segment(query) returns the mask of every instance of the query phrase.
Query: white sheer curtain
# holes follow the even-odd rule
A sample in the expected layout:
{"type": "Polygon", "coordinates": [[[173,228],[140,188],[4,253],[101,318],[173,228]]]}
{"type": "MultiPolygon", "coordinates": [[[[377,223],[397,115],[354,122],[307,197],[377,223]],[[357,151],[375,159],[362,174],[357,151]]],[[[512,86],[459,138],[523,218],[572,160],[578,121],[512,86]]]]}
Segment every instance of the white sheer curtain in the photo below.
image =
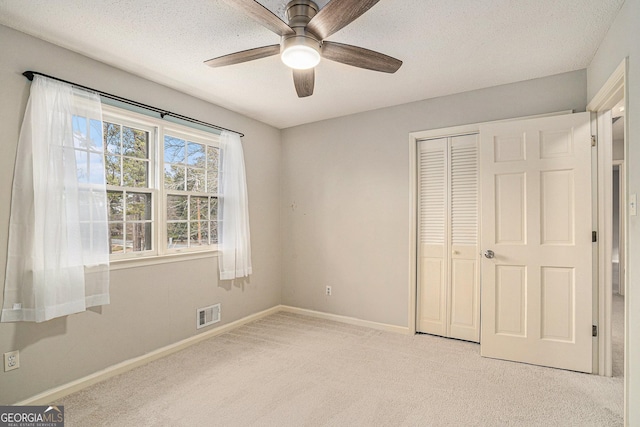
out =
{"type": "Polygon", "coordinates": [[[1,322],[26,321],[42,322],[57,317],[83,311],[88,307],[109,303],[109,244],[103,150],[102,145],[102,119],[100,99],[98,95],[40,76],[34,77],[19,140],[13,182],[7,265],[1,322]]]}
{"type": "Polygon", "coordinates": [[[243,151],[239,135],[231,132],[223,131],[220,138],[221,163],[220,168],[220,190],[222,195],[219,216],[220,221],[219,240],[220,255],[219,262],[220,280],[227,280],[248,276],[252,273],[248,205],[248,199],[243,151]]]}

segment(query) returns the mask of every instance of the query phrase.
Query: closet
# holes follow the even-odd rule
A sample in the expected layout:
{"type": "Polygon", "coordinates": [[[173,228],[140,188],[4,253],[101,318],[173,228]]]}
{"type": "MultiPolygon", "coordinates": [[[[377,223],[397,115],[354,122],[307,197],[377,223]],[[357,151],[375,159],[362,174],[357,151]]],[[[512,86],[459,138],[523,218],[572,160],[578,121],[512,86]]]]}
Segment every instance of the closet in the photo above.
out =
{"type": "Polygon", "coordinates": [[[479,198],[478,183],[478,134],[473,134],[418,141],[418,240],[417,331],[470,341],[479,342],[479,287],[478,202],[479,198]]]}

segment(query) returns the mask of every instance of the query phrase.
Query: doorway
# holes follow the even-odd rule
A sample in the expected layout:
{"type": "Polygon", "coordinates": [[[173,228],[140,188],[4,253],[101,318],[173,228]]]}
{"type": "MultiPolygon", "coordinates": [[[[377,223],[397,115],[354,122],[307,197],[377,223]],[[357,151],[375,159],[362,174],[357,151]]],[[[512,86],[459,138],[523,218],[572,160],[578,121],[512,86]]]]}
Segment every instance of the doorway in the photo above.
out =
{"type": "MultiPolygon", "coordinates": [[[[614,359],[617,366],[616,373],[622,376],[627,370],[628,358],[626,346],[628,329],[627,302],[624,297],[628,292],[625,265],[627,251],[628,219],[629,215],[636,215],[635,210],[634,195],[627,194],[628,170],[624,162],[628,148],[627,130],[628,124],[623,117],[628,103],[626,80],[628,63],[626,58],[620,64],[600,90],[587,105],[587,110],[594,114],[592,133],[597,136],[598,164],[598,210],[597,214],[598,246],[597,264],[598,286],[595,309],[597,313],[598,336],[597,371],[600,375],[613,376],[614,359]],[[617,191],[614,192],[614,169],[617,165],[617,191]],[[618,211],[618,220],[614,221],[614,197],[616,198],[615,206],[618,211]],[[614,241],[617,237],[617,253],[614,252],[614,241]],[[617,234],[613,231],[614,225],[618,227],[617,234]],[[614,138],[614,127],[617,133],[614,138]]],[[[628,402],[627,389],[624,402],[628,402]]]]}
{"type": "Polygon", "coordinates": [[[624,298],[626,264],[625,259],[625,211],[626,201],[625,180],[624,133],[625,119],[624,98],[611,109],[612,122],[611,131],[612,151],[612,240],[611,262],[612,282],[611,343],[612,377],[624,377],[624,331],[625,303],[624,298]]]}

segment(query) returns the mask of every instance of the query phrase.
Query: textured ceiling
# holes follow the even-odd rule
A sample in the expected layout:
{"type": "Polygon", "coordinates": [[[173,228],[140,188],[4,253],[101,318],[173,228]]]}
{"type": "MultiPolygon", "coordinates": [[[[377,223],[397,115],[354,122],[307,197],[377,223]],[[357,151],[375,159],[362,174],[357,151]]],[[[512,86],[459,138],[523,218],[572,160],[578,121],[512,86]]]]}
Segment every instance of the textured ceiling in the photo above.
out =
{"type": "MultiPolygon", "coordinates": [[[[586,68],[624,0],[382,0],[357,20],[327,39],[375,50],[405,61],[396,74],[377,73],[325,60],[316,68],[315,94],[309,98],[297,99],[290,71],[277,56],[217,69],[203,65],[204,60],[234,52],[279,42],[279,37],[220,0],[0,0],[0,23],[272,125],[282,128],[368,110],[586,68]]],[[[262,4],[284,19],[285,0],[260,0],[262,4]]],[[[328,1],[321,0],[317,4],[322,8],[328,1]]]]}

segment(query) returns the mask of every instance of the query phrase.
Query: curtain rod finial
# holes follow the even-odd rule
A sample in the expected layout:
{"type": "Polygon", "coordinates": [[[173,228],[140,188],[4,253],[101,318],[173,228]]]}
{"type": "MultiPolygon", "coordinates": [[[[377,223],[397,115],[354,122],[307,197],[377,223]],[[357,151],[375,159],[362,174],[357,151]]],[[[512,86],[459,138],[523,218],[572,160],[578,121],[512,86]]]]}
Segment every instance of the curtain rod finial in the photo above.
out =
{"type": "Polygon", "coordinates": [[[34,72],[32,71],[26,71],[22,73],[29,81],[33,81],[34,77],[34,72]]]}

